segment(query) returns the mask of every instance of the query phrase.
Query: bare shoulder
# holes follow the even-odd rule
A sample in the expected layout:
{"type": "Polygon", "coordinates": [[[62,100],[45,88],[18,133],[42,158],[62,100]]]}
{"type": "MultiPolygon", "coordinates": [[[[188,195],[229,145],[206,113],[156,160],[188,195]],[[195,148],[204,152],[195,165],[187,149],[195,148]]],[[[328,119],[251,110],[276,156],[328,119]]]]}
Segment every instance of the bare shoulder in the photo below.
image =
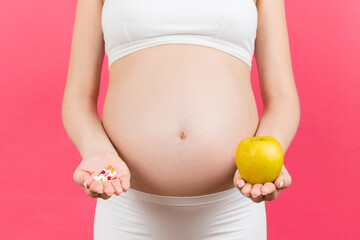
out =
{"type": "Polygon", "coordinates": [[[293,76],[290,53],[290,49],[285,12],[285,7],[284,0],[257,0],[258,20],[257,36],[255,42],[255,53],[256,63],[258,71],[260,84],[263,92],[264,101],[270,100],[273,97],[281,95],[287,95],[296,96],[296,91],[293,76]]]}

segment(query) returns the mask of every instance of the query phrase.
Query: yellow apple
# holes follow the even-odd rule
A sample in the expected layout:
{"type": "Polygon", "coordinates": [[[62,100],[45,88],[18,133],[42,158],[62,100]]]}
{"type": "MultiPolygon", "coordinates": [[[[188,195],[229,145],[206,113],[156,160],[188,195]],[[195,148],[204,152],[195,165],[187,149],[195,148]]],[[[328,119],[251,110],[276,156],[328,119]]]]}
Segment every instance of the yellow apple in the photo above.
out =
{"type": "Polygon", "coordinates": [[[280,143],[274,138],[270,136],[260,136],[256,137],[252,137],[244,139],[239,143],[236,151],[235,158],[237,167],[240,174],[243,180],[251,184],[263,184],[267,182],[273,182],[279,175],[281,171],[283,164],[283,152],[280,143]]]}

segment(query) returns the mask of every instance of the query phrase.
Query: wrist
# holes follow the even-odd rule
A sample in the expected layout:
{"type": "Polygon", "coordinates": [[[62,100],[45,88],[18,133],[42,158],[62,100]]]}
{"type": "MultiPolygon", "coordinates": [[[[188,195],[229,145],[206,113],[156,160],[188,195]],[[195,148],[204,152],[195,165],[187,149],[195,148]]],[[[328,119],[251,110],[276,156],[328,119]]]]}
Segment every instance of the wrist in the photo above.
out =
{"type": "Polygon", "coordinates": [[[117,152],[115,151],[102,152],[104,151],[100,152],[90,152],[83,155],[82,156],[83,160],[84,159],[92,157],[100,157],[104,159],[111,158],[115,158],[113,157],[120,158],[117,152]]]}

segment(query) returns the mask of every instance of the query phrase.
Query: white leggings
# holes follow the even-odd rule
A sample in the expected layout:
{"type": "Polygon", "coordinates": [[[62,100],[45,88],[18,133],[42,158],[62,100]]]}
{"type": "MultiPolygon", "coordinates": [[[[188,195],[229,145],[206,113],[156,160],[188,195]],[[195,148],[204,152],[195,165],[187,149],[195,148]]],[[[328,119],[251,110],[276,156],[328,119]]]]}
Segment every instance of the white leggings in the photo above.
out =
{"type": "Polygon", "coordinates": [[[98,197],[95,211],[94,228],[94,239],[97,240],[267,240],[267,234],[265,202],[256,203],[241,194],[236,187],[228,190],[206,195],[186,197],[177,197],[156,195],[143,192],[130,188],[119,196],[114,195],[109,199],[105,200],[98,197]]]}

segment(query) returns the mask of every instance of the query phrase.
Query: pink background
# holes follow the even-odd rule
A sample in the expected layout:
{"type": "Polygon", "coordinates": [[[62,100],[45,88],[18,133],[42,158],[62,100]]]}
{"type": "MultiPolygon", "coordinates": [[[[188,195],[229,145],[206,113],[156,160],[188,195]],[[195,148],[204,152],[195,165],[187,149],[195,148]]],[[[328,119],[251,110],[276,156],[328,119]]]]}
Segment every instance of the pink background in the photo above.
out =
{"type": "MultiPolygon", "coordinates": [[[[63,129],[61,118],[61,105],[67,72],[73,26],[77,1],[4,1],[0,9],[0,106],[1,112],[0,125],[1,177],[0,218],[0,239],[92,239],[94,211],[96,200],[89,197],[73,182],[72,173],[82,159],[63,129]],[[16,179],[13,174],[20,174],[16,179]]],[[[292,185],[280,194],[274,202],[267,202],[268,239],[360,239],[359,227],[360,217],[359,197],[360,143],[360,110],[360,72],[360,39],[359,22],[360,1],[313,1],[309,0],[295,1],[285,1],[293,69],[301,104],[301,119],[298,131],[285,156],[285,164],[293,179],[292,185]]],[[[108,74],[106,57],[104,64],[99,105],[100,116],[107,87],[108,74]]],[[[262,107],[258,84],[256,64],[253,60],[252,80],[260,114],[262,107]]]]}

